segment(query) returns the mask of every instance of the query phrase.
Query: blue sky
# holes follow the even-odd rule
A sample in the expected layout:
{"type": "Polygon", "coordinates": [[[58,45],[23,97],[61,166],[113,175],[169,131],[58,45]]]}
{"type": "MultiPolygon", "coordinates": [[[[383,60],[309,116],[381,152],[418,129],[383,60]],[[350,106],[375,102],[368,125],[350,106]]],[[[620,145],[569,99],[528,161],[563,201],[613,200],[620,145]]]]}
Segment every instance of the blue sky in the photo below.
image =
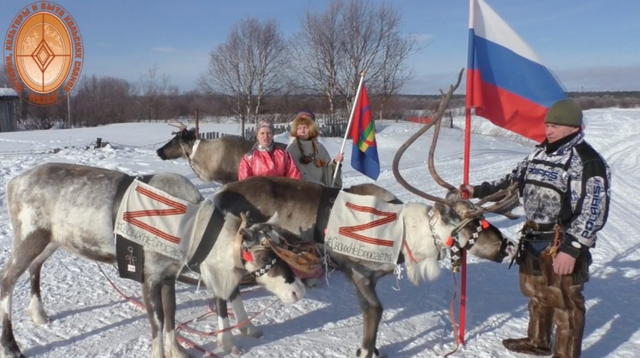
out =
{"type": "MultiPolygon", "coordinates": [[[[108,75],[136,82],[150,67],[157,65],[160,72],[168,74],[172,83],[182,90],[194,89],[196,80],[206,68],[210,51],[224,41],[231,26],[245,17],[276,18],[285,37],[297,31],[302,14],[309,8],[323,9],[329,0],[239,0],[131,1],[57,0],[59,4],[72,14],[81,29],[85,53],[82,74],[108,75]]],[[[640,19],[640,0],[486,0],[491,7],[531,46],[538,56],[555,74],[567,91],[594,90],[640,90],[640,19]]],[[[434,94],[454,81],[458,71],[466,65],[468,30],[468,0],[393,0],[403,19],[403,33],[420,35],[426,48],[409,60],[415,75],[401,92],[416,94],[434,94]]],[[[0,0],[0,33],[3,39],[14,15],[33,1],[13,0],[0,0]]]]}

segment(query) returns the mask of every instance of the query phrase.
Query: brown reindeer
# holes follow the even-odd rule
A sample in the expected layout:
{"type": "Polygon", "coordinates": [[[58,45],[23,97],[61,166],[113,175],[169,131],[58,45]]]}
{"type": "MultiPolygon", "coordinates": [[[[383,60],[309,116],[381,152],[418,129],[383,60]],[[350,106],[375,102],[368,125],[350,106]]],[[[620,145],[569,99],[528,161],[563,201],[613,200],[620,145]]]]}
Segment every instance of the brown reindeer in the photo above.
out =
{"type": "MultiPolygon", "coordinates": [[[[515,187],[496,194],[487,200],[502,199],[492,206],[481,207],[486,201],[476,204],[462,198],[454,187],[445,183],[438,175],[433,164],[433,157],[441,118],[454,91],[460,83],[460,75],[458,81],[443,98],[440,107],[431,125],[424,127],[401,148],[394,159],[393,169],[398,181],[410,191],[436,203],[432,205],[417,203],[404,204],[402,215],[404,227],[404,242],[399,261],[406,264],[409,279],[416,285],[421,279],[434,280],[440,271],[438,263],[442,250],[447,248],[441,238],[448,238],[454,230],[458,233],[459,246],[475,256],[497,262],[503,262],[514,254],[514,245],[503,237],[498,229],[492,226],[478,232],[480,215],[487,212],[498,212],[505,206],[512,205],[515,193],[515,187]],[[438,124],[429,157],[429,170],[436,181],[451,190],[451,194],[444,199],[430,195],[408,185],[398,172],[398,162],[405,149],[420,135],[434,125],[438,124]]],[[[333,190],[317,184],[285,178],[255,177],[238,182],[228,184],[214,195],[215,206],[224,212],[234,213],[249,212],[249,216],[255,221],[265,220],[278,211],[280,226],[297,234],[307,240],[314,240],[319,244],[324,244],[323,228],[317,227],[319,207],[325,208],[323,201],[323,191],[333,190]]],[[[356,289],[364,319],[364,336],[356,356],[364,358],[381,357],[376,346],[377,333],[383,310],[382,305],[376,293],[376,284],[379,279],[393,272],[395,265],[362,260],[327,250],[332,262],[336,264],[356,289]]],[[[345,191],[360,195],[372,195],[391,203],[403,203],[390,192],[374,184],[355,185],[345,191]]]]}
{"type": "MultiPolygon", "coordinates": [[[[195,128],[187,129],[187,126],[181,123],[170,124],[177,127],[179,131],[171,133],[175,136],[168,142],[156,151],[157,155],[163,160],[168,160],[182,158],[186,159],[196,175],[205,182],[214,182],[225,184],[238,180],[238,169],[240,161],[243,155],[253,148],[255,142],[238,136],[227,136],[212,140],[197,138],[195,128]]],[[[275,142],[276,146],[286,149],[286,144],[275,142]]]]}
{"type": "MultiPolygon", "coordinates": [[[[42,324],[49,322],[41,300],[40,283],[43,263],[60,247],[73,254],[98,262],[113,263],[116,259],[116,244],[114,238],[114,217],[117,212],[121,183],[126,182],[125,189],[133,179],[120,172],[101,168],[59,163],[48,163],[33,168],[11,179],[7,186],[7,204],[14,233],[13,246],[2,273],[0,304],[3,325],[0,340],[0,356],[4,358],[25,358],[16,342],[11,323],[11,303],[13,290],[18,279],[28,268],[31,285],[31,298],[28,311],[35,323],[42,324]]],[[[244,272],[257,272],[256,281],[287,303],[297,302],[304,294],[304,285],[294,275],[290,267],[276,256],[273,251],[262,246],[259,241],[247,235],[236,245],[241,222],[238,216],[228,215],[224,218],[213,206],[210,200],[205,200],[195,186],[185,177],[175,174],[156,174],[149,178],[148,184],[175,197],[199,205],[200,217],[206,222],[196,226],[200,240],[210,242],[199,268],[204,283],[213,293],[218,305],[221,329],[228,327],[226,316],[226,301],[230,299],[239,321],[248,317],[236,292],[244,272]],[[215,215],[220,215],[223,223],[217,237],[206,236],[209,231],[203,230],[215,215]],[[236,263],[235,256],[240,256],[237,245],[251,252],[252,259],[236,263]]],[[[145,249],[144,258],[142,293],[152,331],[152,358],[187,358],[187,353],[175,340],[175,278],[185,263],[145,249]]],[[[229,331],[217,337],[220,348],[227,352],[240,352],[229,331]]],[[[260,332],[251,324],[240,331],[255,336],[260,332]]],[[[194,257],[196,251],[191,250],[188,257],[194,257]]]]}

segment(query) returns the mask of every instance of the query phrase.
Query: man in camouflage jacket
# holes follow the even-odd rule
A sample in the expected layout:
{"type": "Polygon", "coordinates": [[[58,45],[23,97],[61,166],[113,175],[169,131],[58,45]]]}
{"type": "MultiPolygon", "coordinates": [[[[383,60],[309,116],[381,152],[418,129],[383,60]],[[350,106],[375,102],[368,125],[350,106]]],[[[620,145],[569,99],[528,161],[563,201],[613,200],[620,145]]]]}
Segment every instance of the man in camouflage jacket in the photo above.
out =
{"type": "Polygon", "coordinates": [[[530,313],[527,338],[505,339],[502,344],[511,351],[537,355],[551,355],[551,329],[556,325],[556,335],[552,358],[580,358],[585,319],[585,301],[582,290],[589,278],[588,269],[591,262],[590,249],[595,246],[597,232],[602,229],[607,219],[610,200],[610,170],[604,159],[584,140],[582,112],[578,105],[570,99],[564,99],[551,106],[546,115],[546,139],[505,178],[492,183],[485,182],[478,186],[464,185],[460,189],[467,190],[473,197],[482,198],[507,187],[514,182],[518,182],[527,221],[523,228],[517,258],[521,291],[529,300],[528,308],[530,313]]]}

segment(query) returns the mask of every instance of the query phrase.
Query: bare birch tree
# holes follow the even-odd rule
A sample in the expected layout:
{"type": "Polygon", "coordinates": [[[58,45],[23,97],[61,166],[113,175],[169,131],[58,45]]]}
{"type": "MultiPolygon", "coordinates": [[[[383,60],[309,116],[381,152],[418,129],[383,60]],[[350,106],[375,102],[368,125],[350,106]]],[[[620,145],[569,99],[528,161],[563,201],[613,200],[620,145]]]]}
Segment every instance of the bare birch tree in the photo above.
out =
{"type": "Polygon", "coordinates": [[[243,134],[246,120],[254,121],[261,112],[261,107],[265,98],[271,95],[281,92],[290,82],[288,75],[288,47],[275,20],[270,20],[263,22],[255,18],[247,18],[233,27],[225,43],[218,46],[210,55],[208,70],[200,77],[199,86],[204,92],[225,95],[230,109],[241,119],[243,134]]]}
{"type": "Polygon", "coordinates": [[[132,96],[133,92],[132,87],[128,82],[122,79],[110,77],[99,77],[94,74],[84,76],[75,90],[75,95],[72,99],[74,118],[74,124],[77,126],[93,126],[114,123],[124,122],[127,118],[133,103],[132,96]]]}
{"type": "Polygon", "coordinates": [[[328,101],[330,114],[332,118],[335,111],[335,98],[338,93],[338,74],[343,53],[340,48],[342,40],[341,25],[341,14],[344,8],[344,2],[340,0],[334,0],[329,3],[327,9],[322,13],[306,12],[301,22],[301,31],[293,38],[291,49],[294,66],[296,72],[305,84],[305,88],[321,93],[328,101]]]}
{"type": "Polygon", "coordinates": [[[165,104],[163,98],[166,94],[170,82],[170,78],[168,74],[159,73],[159,69],[157,65],[154,65],[144,74],[140,78],[138,86],[142,101],[141,105],[145,108],[148,120],[158,120],[160,116],[162,109],[165,104]]]}
{"type": "Polygon", "coordinates": [[[0,87],[10,87],[10,83],[7,77],[6,71],[4,65],[0,65],[0,87]]]}
{"type": "Polygon", "coordinates": [[[320,93],[328,99],[331,114],[335,111],[335,104],[340,97],[350,110],[356,92],[361,72],[366,72],[366,83],[370,94],[380,97],[380,109],[381,113],[391,96],[397,93],[412,76],[411,72],[406,64],[406,60],[419,50],[416,36],[402,36],[401,31],[401,17],[396,9],[389,3],[374,4],[371,0],[331,0],[323,12],[315,13],[310,10],[305,14],[301,23],[301,30],[294,39],[293,51],[297,73],[303,78],[303,82],[312,88],[315,93],[320,93]]]}
{"type": "Polygon", "coordinates": [[[381,3],[378,7],[366,0],[350,0],[345,9],[341,23],[343,36],[342,48],[346,60],[341,64],[339,80],[341,93],[345,98],[349,109],[356,93],[360,75],[364,71],[366,75],[367,88],[371,94],[384,96],[384,103],[403,86],[405,82],[411,78],[411,72],[406,72],[405,60],[417,51],[417,42],[415,37],[402,37],[400,33],[401,17],[396,9],[389,3],[381,3]]]}
{"type": "Polygon", "coordinates": [[[392,31],[387,33],[383,40],[383,49],[380,60],[380,68],[378,86],[375,90],[380,97],[379,106],[379,114],[381,120],[386,106],[393,95],[397,94],[405,83],[412,78],[412,72],[406,64],[406,60],[418,50],[418,37],[413,35],[404,38],[396,31],[392,31]]]}

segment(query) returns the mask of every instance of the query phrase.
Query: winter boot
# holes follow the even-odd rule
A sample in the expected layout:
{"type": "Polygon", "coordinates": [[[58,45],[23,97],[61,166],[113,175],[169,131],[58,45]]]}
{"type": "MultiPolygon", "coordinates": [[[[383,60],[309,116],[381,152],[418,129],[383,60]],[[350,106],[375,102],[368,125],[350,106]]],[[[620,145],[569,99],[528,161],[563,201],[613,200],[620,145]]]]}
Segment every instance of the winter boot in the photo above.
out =
{"type": "Polygon", "coordinates": [[[532,298],[529,303],[529,310],[530,318],[528,328],[527,337],[523,338],[507,339],[503,340],[503,345],[510,351],[533,355],[544,356],[551,355],[551,346],[550,342],[553,320],[554,308],[542,307],[536,298],[532,298]]]}

